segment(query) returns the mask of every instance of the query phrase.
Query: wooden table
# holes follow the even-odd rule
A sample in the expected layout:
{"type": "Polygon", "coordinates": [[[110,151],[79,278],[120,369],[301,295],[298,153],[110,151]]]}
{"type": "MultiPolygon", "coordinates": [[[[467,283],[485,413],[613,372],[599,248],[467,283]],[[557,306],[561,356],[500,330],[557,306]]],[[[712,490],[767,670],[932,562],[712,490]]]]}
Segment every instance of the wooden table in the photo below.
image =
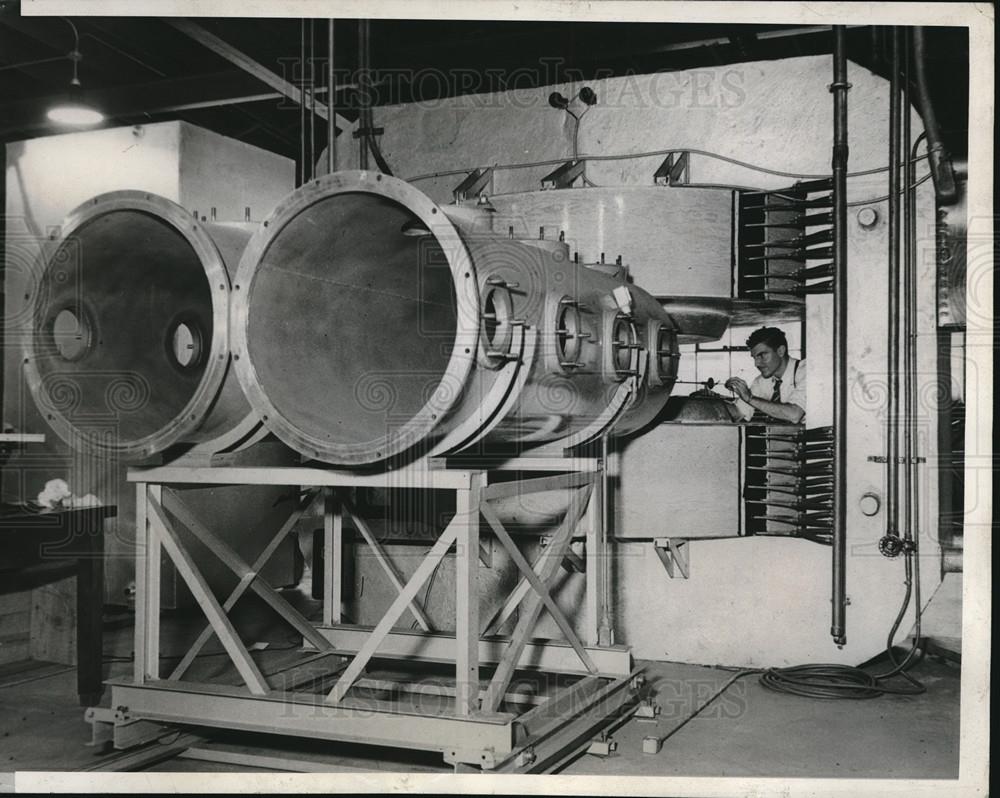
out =
{"type": "Polygon", "coordinates": [[[76,563],[77,631],[77,682],[81,706],[91,706],[99,703],[103,689],[102,661],[103,655],[103,520],[117,514],[116,506],[100,506],[49,511],[42,511],[29,505],[1,504],[0,509],[0,583],[9,583],[13,577],[23,571],[69,560],[76,563]]]}

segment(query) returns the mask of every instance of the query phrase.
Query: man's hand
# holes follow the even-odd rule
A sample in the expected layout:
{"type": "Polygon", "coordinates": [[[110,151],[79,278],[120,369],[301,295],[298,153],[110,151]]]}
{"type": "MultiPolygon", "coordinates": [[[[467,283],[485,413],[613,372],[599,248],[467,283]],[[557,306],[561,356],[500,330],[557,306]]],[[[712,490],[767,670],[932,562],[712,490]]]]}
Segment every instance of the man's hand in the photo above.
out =
{"type": "Polygon", "coordinates": [[[725,387],[737,394],[738,397],[745,402],[749,402],[751,398],[751,393],[747,384],[743,379],[736,377],[730,377],[725,383],[725,387]]]}

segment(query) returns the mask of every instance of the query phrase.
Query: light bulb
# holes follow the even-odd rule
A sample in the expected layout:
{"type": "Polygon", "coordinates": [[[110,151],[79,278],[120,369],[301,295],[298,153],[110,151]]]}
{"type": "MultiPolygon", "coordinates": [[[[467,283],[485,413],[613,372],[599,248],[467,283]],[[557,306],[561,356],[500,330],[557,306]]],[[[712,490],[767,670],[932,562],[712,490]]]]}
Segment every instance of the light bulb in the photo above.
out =
{"type": "Polygon", "coordinates": [[[58,124],[70,126],[88,126],[97,124],[105,120],[105,115],[93,107],[80,103],[67,102],[55,106],[49,109],[46,115],[49,120],[58,124]]]}

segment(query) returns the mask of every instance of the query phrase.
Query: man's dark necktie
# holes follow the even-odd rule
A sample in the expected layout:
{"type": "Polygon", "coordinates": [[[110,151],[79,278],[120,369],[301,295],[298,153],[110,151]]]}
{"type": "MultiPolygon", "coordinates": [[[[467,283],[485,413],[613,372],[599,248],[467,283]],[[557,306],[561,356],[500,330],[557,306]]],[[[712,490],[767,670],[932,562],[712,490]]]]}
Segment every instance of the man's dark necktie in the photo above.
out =
{"type": "Polygon", "coordinates": [[[779,378],[775,378],[773,390],[770,401],[778,404],[781,400],[780,395],[780,388],[782,380],[779,378]]]}

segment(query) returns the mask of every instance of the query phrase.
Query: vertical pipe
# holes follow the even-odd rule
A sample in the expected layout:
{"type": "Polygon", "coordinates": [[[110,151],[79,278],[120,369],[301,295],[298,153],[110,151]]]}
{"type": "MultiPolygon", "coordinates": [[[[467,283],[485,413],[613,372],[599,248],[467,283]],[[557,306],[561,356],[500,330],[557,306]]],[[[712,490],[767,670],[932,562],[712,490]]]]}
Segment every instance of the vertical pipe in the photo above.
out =
{"type": "Polygon", "coordinates": [[[368,98],[367,65],[368,33],[368,20],[362,19],[358,21],[358,52],[359,74],[358,78],[359,90],[359,114],[358,118],[359,132],[359,168],[366,171],[369,167],[369,158],[367,136],[365,130],[368,126],[367,109],[368,98]]]}
{"type": "Polygon", "coordinates": [[[919,500],[920,490],[916,459],[918,446],[916,439],[918,403],[917,398],[917,317],[916,198],[914,185],[916,176],[914,162],[916,145],[911,145],[911,114],[909,65],[912,55],[912,31],[906,28],[905,55],[904,152],[907,158],[905,204],[906,215],[904,264],[908,278],[906,297],[906,363],[908,412],[907,483],[907,500],[908,512],[905,539],[912,544],[907,561],[908,565],[912,564],[912,574],[906,574],[913,582],[915,609],[914,645],[903,664],[907,664],[921,644],[920,616],[922,611],[919,560],[920,515],[919,500]]]}
{"type": "Polygon", "coordinates": [[[336,169],[336,124],[335,101],[336,93],[334,59],[334,19],[330,18],[328,22],[328,52],[327,75],[327,173],[332,174],[336,169]]]}
{"type": "Polygon", "coordinates": [[[849,151],[848,142],[847,68],[845,26],[834,26],[833,83],[830,88],[834,96],[834,121],[832,163],[834,211],[833,226],[834,235],[833,248],[834,280],[833,292],[834,430],[834,469],[832,563],[832,612],[831,635],[838,646],[846,643],[846,455],[847,365],[846,348],[848,309],[847,278],[847,228],[846,181],[849,151]]]}
{"type": "Polygon", "coordinates": [[[901,154],[905,161],[903,176],[904,183],[903,232],[902,318],[903,322],[903,452],[904,456],[902,505],[903,509],[903,535],[906,540],[911,540],[914,529],[914,507],[912,499],[914,471],[913,460],[915,453],[915,398],[913,392],[915,380],[915,360],[913,346],[914,310],[912,306],[912,297],[914,293],[913,254],[913,238],[910,231],[915,228],[913,214],[911,147],[910,50],[911,35],[909,29],[903,29],[903,48],[902,141],[901,154]]]}
{"type": "Polygon", "coordinates": [[[900,305],[899,290],[900,268],[900,157],[899,148],[900,126],[899,77],[899,27],[893,26],[891,34],[892,42],[889,123],[889,188],[888,211],[889,240],[888,245],[888,332],[887,348],[888,404],[886,420],[887,459],[886,466],[887,491],[886,522],[886,536],[898,538],[899,524],[899,477],[898,473],[899,451],[899,351],[900,305]]]}
{"type": "Polygon", "coordinates": [[[952,204],[959,198],[952,161],[944,146],[929,92],[926,73],[926,50],[924,27],[914,27],[913,32],[913,42],[915,87],[926,134],[928,150],[928,163],[933,180],[938,201],[942,205],[952,204]]]}
{"type": "Polygon", "coordinates": [[[303,18],[300,22],[300,74],[301,88],[299,97],[300,113],[300,153],[298,171],[298,186],[305,184],[305,165],[306,159],[305,144],[306,140],[305,123],[305,105],[306,101],[305,92],[305,22],[303,18]]]}
{"type": "Polygon", "coordinates": [[[311,181],[315,176],[316,153],[315,148],[315,108],[316,104],[315,93],[316,85],[315,62],[315,20],[309,19],[309,26],[309,137],[308,177],[311,181]]]}

